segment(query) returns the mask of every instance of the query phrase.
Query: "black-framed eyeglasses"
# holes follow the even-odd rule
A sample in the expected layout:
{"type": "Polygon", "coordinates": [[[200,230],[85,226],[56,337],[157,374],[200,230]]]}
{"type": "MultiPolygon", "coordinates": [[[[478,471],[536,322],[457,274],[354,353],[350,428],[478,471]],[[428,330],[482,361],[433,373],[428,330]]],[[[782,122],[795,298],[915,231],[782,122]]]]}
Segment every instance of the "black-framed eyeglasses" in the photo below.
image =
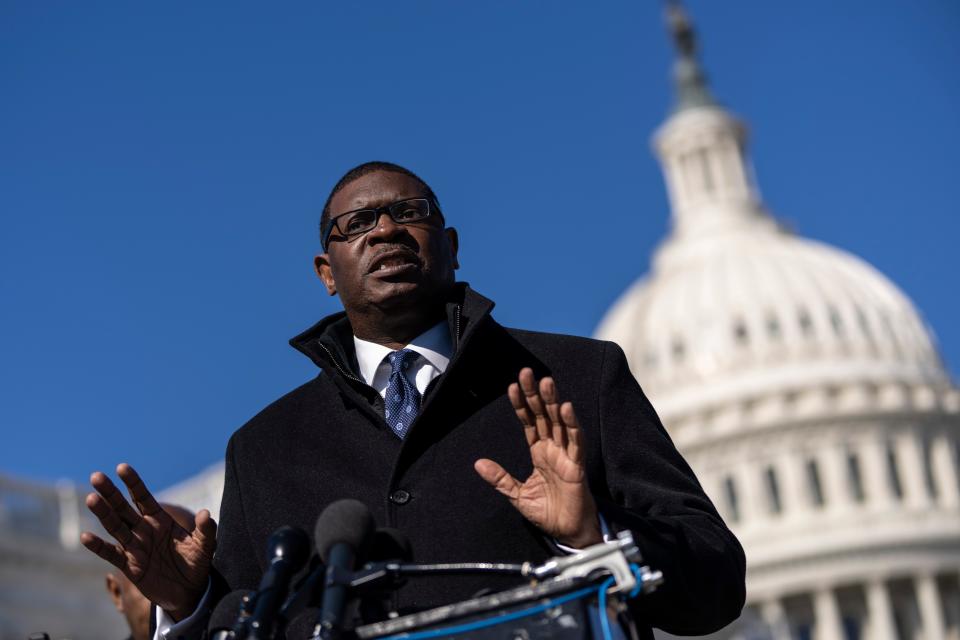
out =
{"type": "Polygon", "coordinates": [[[327,225],[322,234],[322,246],[326,250],[331,234],[335,228],[341,236],[348,238],[364,234],[375,228],[379,220],[380,215],[384,213],[388,214],[393,222],[399,224],[410,224],[426,220],[434,216],[439,219],[441,226],[445,224],[442,214],[437,203],[430,198],[410,198],[376,208],[360,209],[346,212],[328,220],[327,225]]]}

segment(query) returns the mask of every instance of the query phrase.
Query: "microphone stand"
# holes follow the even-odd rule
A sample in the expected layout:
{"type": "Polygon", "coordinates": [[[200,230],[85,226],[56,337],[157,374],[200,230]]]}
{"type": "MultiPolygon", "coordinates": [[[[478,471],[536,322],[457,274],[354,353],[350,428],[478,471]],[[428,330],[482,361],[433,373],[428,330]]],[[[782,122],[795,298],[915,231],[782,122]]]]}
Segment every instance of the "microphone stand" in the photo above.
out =
{"type": "MultiPolygon", "coordinates": [[[[613,540],[594,545],[572,555],[553,558],[540,565],[527,562],[521,564],[499,563],[443,563],[423,564],[392,561],[369,563],[357,571],[335,571],[326,573],[326,586],[344,586],[351,599],[383,595],[401,586],[407,578],[434,575],[468,575],[473,574],[504,575],[528,578],[538,583],[551,578],[584,579],[601,573],[609,575],[615,580],[610,591],[625,593],[637,587],[641,593],[650,593],[663,583],[663,574],[646,566],[638,566],[642,559],[630,531],[623,531],[613,540]],[[636,566],[636,574],[631,564],[636,566]]],[[[320,638],[319,627],[313,638],[320,638]]]]}
{"type": "Polygon", "coordinates": [[[510,575],[522,577],[530,574],[530,563],[517,564],[499,563],[445,563],[423,564],[388,561],[369,564],[363,569],[353,573],[345,583],[352,589],[360,591],[397,584],[405,578],[428,575],[458,575],[481,574],[510,575]]]}

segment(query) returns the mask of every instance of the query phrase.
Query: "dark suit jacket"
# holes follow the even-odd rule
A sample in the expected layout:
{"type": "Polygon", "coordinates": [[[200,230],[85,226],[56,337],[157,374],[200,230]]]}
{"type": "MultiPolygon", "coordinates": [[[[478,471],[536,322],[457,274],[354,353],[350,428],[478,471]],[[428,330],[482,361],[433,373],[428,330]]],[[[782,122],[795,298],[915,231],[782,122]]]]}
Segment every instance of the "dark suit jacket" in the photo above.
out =
{"type": "MultiPolygon", "coordinates": [[[[411,540],[416,562],[488,561],[499,562],[541,561],[556,553],[546,538],[473,471],[476,458],[493,458],[519,479],[532,472],[528,446],[505,392],[523,366],[532,366],[537,376],[553,375],[563,398],[573,402],[585,436],[588,480],[602,512],[613,529],[632,529],[647,563],[664,573],[665,585],[634,607],[645,623],[678,635],[713,632],[738,617],[744,600],[744,557],[740,545],[723,522],[669,438],[629,370],[623,352],[614,344],[582,338],[503,328],[489,316],[493,303],[461,285],[447,309],[455,350],[447,371],[428,387],[420,413],[402,442],[385,425],[381,396],[359,379],[350,326],[343,313],[330,316],[290,342],[322,368],[317,377],[267,407],[231,437],[226,454],[226,476],[215,565],[231,588],[255,588],[265,567],[265,544],[272,530],[289,523],[311,531],[318,514],[330,503],[350,496],[368,505],[379,525],[400,528],[411,540]]],[[[467,599],[482,587],[505,588],[517,585],[516,579],[447,577],[415,579],[399,591],[397,604],[404,608],[425,608],[467,599]]]]}

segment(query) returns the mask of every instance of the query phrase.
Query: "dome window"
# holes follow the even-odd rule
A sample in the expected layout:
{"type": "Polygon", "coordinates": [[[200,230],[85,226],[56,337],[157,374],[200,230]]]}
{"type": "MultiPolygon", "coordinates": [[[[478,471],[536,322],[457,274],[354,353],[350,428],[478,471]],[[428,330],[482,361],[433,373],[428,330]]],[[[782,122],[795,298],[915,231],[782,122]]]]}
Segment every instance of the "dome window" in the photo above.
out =
{"type": "Polygon", "coordinates": [[[820,507],[824,506],[825,502],[820,474],[816,460],[812,459],[806,461],[805,469],[807,482],[811,503],[816,507],[820,507]]]}
{"type": "Polygon", "coordinates": [[[766,317],[766,327],[768,336],[773,340],[778,340],[782,337],[780,324],[778,318],[771,313],[766,317]]]}
{"type": "Polygon", "coordinates": [[[886,448],[886,454],[887,468],[889,488],[896,499],[901,500],[903,497],[903,490],[896,453],[892,447],[888,445],[886,448]]]}
{"type": "Polygon", "coordinates": [[[922,448],[923,470],[924,481],[926,490],[929,497],[934,501],[938,498],[939,492],[936,478],[934,474],[931,445],[930,440],[924,440],[922,448]]]}
{"type": "Polygon", "coordinates": [[[846,458],[847,477],[851,496],[856,502],[861,503],[865,502],[865,496],[860,461],[856,453],[850,452],[846,458]]]}
{"type": "Polygon", "coordinates": [[[837,309],[830,307],[829,310],[829,318],[835,334],[838,337],[843,337],[844,333],[844,330],[842,318],[837,309]]]}
{"type": "Polygon", "coordinates": [[[812,337],[814,332],[812,319],[809,313],[805,308],[801,308],[798,313],[798,322],[803,336],[808,337],[812,337]]]}
{"type": "Polygon", "coordinates": [[[675,362],[679,363],[683,361],[685,356],[685,345],[683,341],[677,338],[672,341],[671,347],[671,351],[673,358],[675,362]]]}
{"type": "Polygon", "coordinates": [[[740,518],[739,500],[734,477],[726,476],[723,483],[725,501],[728,515],[732,522],[739,522],[740,518]]]}
{"type": "Polygon", "coordinates": [[[746,346],[749,339],[749,335],[747,327],[743,320],[741,318],[735,322],[733,329],[733,335],[737,344],[741,346],[746,346]]]}
{"type": "Polygon", "coordinates": [[[771,514],[780,514],[782,511],[782,504],[779,484],[775,469],[771,466],[765,468],[764,477],[767,495],[768,509],[771,514]]]}

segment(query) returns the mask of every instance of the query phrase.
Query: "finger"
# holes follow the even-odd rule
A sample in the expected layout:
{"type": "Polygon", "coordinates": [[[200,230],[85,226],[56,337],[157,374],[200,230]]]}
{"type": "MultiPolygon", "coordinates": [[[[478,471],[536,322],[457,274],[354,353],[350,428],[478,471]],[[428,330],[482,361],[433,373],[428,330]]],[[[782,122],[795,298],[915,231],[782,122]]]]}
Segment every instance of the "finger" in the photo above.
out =
{"type": "Polygon", "coordinates": [[[566,431],[562,422],[560,414],[560,406],[557,400],[558,396],[554,380],[548,376],[541,380],[539,385],[540,395],[543,400],[545,407],[551,423],[551,436],[554,442],[565,449],[566,446],[566,431]]]}
{"type": "Polygon", "coordinates": [[[518,383],[512,383],[508,388],[508,396],[519,420],[523,426],[528,446],[532,446],[538,439],[535,417],[527,405],[518,383]]]}
{"type": "Polygon", "coordinates": [[[489,484],[502,494],[509,498],[512,502],[516,502],[521,484],[512,476],[499,464],[489,459],[480,459],[475,462],[475,469],[480,476],[489,484]]]}
{"type": "Polygon", "coordinates": [[[121,463],[117,468],[117,473],[126,485],[135,504],[140,513],[146,516],[154,516],[163,511],[133,467],[126,463],[121,463]]]}
{"type": "Polygon", "coordinates": [[[197,513],[194,520],[195,524],[193,532],[191,534],[208,556],[212,556],[216,545],[216,537],[217,525],[208,510],[204,509],[197,513]]]}
{"type": "Polygon", "coordinates": [[[97,518],[106,531],[118,542],[122,545],[128,545],[133,539],[133,535],[129,527],[123,523],[116,513],[110,506],[108,502],[100,495],[95,493],[91,493],[87,495],[85,502],[87,507],[97,518]]]}
{"type": "Polygon", "coordinates": [[[107,475],[99,471],[95,471],[90,478],[90,482],[93,487],[107,502],[123,523],[132,528],[141,520],[141,516],[127,501],[107,475]]]}
{"type": "Polygon", "coordinates": [[[550,439],[550,426],[549,419],[543,402],[540,396],[536,381],[532,369],[528,368],[523,368],[519,375],[519,384],[525,400],[535,417],[537,434],[540,439],[550,439]]]}
{"type": "Polygon", "coordinates": [[[574,462],[578,464],[582,464],[582,433],[571,402],[566,402],[561,405],[560,410],[561,421],[563,421],[567,439],[567,445],[566,449],[568,457],[574,462]]]}
{"type": "Polygon", "coordinates": [[[122,571],[126,569],[126,558],[122,552],[115,546],[106,542],[98,536],[88,531],[86,531],[80,534],[80,541],[83,546],[94,553],[101,558],[122,571]]]}

